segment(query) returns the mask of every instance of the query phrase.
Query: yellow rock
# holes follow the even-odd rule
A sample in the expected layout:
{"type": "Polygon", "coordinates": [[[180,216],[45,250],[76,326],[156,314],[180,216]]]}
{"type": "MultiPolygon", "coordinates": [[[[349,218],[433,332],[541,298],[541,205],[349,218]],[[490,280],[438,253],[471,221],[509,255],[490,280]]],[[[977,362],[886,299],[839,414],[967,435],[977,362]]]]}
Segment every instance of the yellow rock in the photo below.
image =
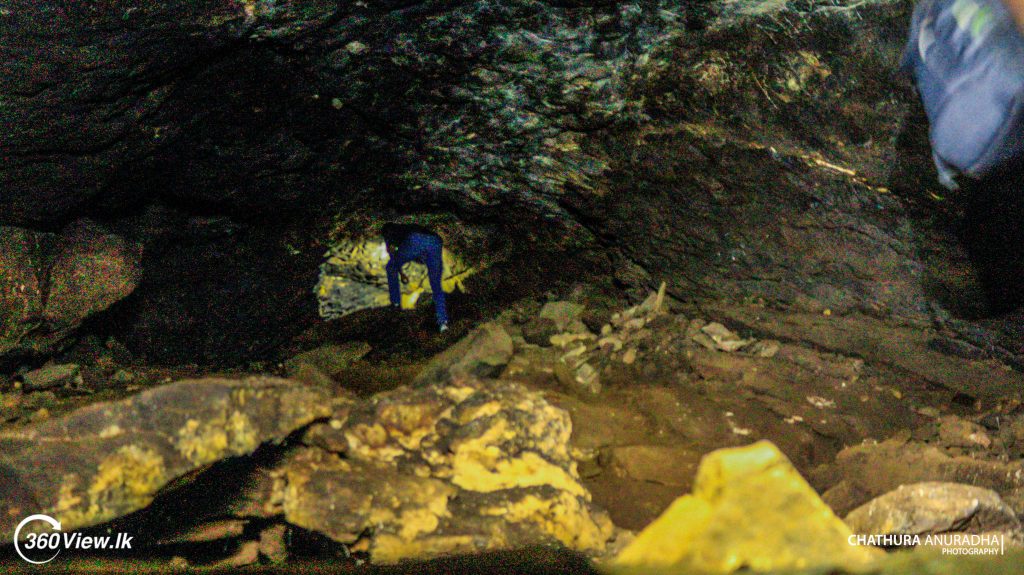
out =
{"type": "Polygon", "coordinates": [[[620,553],[613,563],[622,566],[676,566],[714,573],[729,573],[744,568],[756,571],[767,571],[838,566],[854,569],[865,566],[884,553],[874,548],[850,545],[848,539],[852,532],[821,499],[782,453],[770,442],[762,441],[745,447],[717,450],[703,459],[695,479],[693,494],[679,498],[620,553]]]}
{"type": "Polygon", "coordinates": [[[507,489],[548,486],[565,491],[579,497],[588,497],[587,491],[570,473],[533,452],[525,452],[520,457],[500,458],[500,451],[494,448],[492,453],[468,449],[457,452],[453,460],[453,468],[452,483],[463,489],[482,492],[493,492],[507,489]],[[490,462],[486,461],[488,454],[496,461],[490,462]]]}
{"type": "Polygon", "coordinates": [[[612,536],[614,528],[610,520],[603,512],[592,513],[582,499],[564,491],[553,493],[545,497],[534,494],[528,494],[517,500],[512,496],[506,504],[495,507],[481,510],[482,514],[504,517],[507,521],[515,523],[532,523],[570,549],[589,551],[599,551],[604,549],[607,542],[612,536]]]}
{"type": "Polygon", "coordinates": [[[281,479],[271,500],[281,502],[288,522],[318,532],[346,545],[365,535],[372,562],[385,563],[447,555],[556,544],[594,556],[603,555],[615,529],[607,513],[591,504],[591,496],[582,482],[569,448],[573,425],[568,413],[547,402],[543,395],[512,382],[473,379],[467,376],[454,385],[436,384],[392,390],[353,406],[338,429],[322,426],[337,436],[331,441],[345,457],[311,446],[293,456],[276,473],[281,479]]]}
{"type": "Polygon", "coordinates": [[[75,495],[79,476],[72,474],[65,476],[60,489],[59,499],[54,509],[45,510],[63,523],[76,526],[93,524],[112,519],[122,514],[121,510],[126,507],[142,508],[149,504],[158,488],[167,481],[163,458],[153,450],[128,443],[99,463],[97,472],[87,490],[88,506],[83,505],[82,496],[75,495]]]}
{"type": "Polygon", "coordinates": [[[419,298],[425,291],[422,287],[417,287],[409,291],[403,291],[401,295],[401,308],[409,310],[414,309],[419,298]]]}
{"type": "MultiPolygon", "coordinates": [[[[261,443],[256,429],[247,415],[236,410],[229,415],[225,414],[203,422],[191,418],[178,430],[176,446],[180,454],[196,465],[205,465],[230,455],[241,455],[252,451],[261,443]]],[[[237,399],[244,404],[244,396],[237,399]]]]}

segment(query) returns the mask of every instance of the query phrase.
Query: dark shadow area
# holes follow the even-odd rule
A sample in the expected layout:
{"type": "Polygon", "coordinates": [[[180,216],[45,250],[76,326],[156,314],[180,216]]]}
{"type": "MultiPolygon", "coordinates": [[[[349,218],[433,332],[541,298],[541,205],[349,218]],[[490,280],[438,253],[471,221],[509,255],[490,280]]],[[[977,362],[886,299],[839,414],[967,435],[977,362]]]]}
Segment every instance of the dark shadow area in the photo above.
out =
{"type": "Polygon", "coordinates": [[[388,567],[377,567],[372,572],[382,575],[415,574],[423,575],[460,574],[510,574],[533,575],[552,574],[577,575],[595,575],[600,572],[582,555],[558,549],[537,547],[516,551],[496,552],[477,555],[453,557],[418,563],[411,563],[388,567]]]}
{"type": "MultiPolygon", "coordinates": [[[[91,320],[82,332],[116,336],[141,360],[156,365],[238,366],[263,357],[316,320],[316,307],[312,292],[332,215],[363,176],[359,172],[360,145],[338,145],[351,131],[358,131],[359,120],[319,98],[315,84],[299,64],[262,47],[250,50],[229,52],[178,82],[155,123],[173,127],[154,130],[152,137],[165,142],[151,155],[123,167],[109,188],[89,210],[87,215],[144,246],[142,282],[130,297],[91,320]]],[[[379,156],[372,169],[384,169],[386,158],[379,156]]]]}
{"type": "MultiPolygon", "coordinates": [[[[207,573],[273,573],[306,574],[339,573],[367,575],[592,575],[599,575],[600,571],[585,557],[577,553],[557,548],[533,547],[518,550],[449,557],[426,561],[412,561],[388,566],[361,564],[349,559],[338,559],[327,556],[311,557],[302,557],[283,565],[258,565],[202,570],[207,573]]],[[[83,571],[109,573],[125,572],[140,573],[172,573],[174,569],[166,565],[96,559],[81,559],[74,561],[52,565],[43,572],[79,572],[83,571]]],[[[12,567],[16,573],[24,565],[0,561],[0,567],[12,567]]]]}
{"type": "Polygon", "coordinates": [[[1024,304],[1024,290],[1021,286],[1024,275],[1024,190],[1024,170],[1014,169],[994,174],[980,181],[967,184],[963,192],[964,216],[961,233],[964,244],[981,281],[990,315],[1001,315],[1012,311],[1024,304]]]}
{"type": "Polygon", "coordinates": [[[242,225],[228,218],[191,217],[180,213],[164,213],[151,229],[142,263],[143,278],[133,294],[104,313],[91,318],[81,333],[98,335],[103,339],[112,336],[124,343],[137,359],[156,365],[197,364],[211,366],[237,366],[264,356],[272,349],[309,325],[315,319],[316,311],[312,293],[321,254],[316,238],[299,236],[288,222],[264,222],[260,225],[242,225]]]}

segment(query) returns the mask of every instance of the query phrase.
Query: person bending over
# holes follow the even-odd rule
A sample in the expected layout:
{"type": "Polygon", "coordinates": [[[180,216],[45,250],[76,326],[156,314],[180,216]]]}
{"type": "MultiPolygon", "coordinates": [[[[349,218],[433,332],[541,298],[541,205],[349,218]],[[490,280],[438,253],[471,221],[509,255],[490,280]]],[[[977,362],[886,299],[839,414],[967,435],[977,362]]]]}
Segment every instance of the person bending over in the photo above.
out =
{"type": "Polygon", "coordinates": [[[434,232],[424,227],[413,224],[405,224],[387,223],[381,228],[389,258],[386,268],[388,282],[390,303],[393,308],[399,308],[401,304],[401,291],[400,278],[403,283],[408,281],[402,269],[406,263],[415,261],[426,265],[430,285],[433,295],[437,323],[440,333],[448,330],[448,319],[446,307],[445,294],[442,287],[443,265],[443,243],[441,238],[434,232]]]}

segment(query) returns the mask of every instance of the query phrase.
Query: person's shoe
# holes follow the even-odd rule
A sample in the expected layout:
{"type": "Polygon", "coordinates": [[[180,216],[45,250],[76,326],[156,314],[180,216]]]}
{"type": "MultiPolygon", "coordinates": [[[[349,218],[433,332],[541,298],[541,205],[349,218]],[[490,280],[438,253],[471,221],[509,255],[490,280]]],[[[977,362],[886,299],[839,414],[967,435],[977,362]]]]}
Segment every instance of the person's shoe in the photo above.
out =
{"type": "Polygon", "coordinates": [[[439,325],[439,333],[443,333],[447,331],[448,329],[448,324],[446,323],[439,325]]]}

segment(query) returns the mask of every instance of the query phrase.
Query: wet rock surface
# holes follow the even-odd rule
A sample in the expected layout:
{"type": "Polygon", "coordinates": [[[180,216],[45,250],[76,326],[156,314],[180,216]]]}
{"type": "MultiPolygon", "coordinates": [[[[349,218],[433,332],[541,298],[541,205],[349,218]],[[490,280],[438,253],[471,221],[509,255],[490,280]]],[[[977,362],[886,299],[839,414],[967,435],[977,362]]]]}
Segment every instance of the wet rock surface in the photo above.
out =
{"type": "MultiPolygon", "coordinates": [[[[0,167],[8,191],[1,202],[4,222],[43,229],[60,228],[85,206],[146,246],[141,290],[105,321],[135,353],[160,363],[236,364],[263,357],[316,320],[304,301],[328,236],[359,237],[379,218],[420,211],[428,221],[443,220],[469,256],[560,250],[637,297],[664,280],[670,295],[683,301],[753,300],[814,313],[826,310],[927,325],[935,317],[951,326],[932,341],[948,354],[992,354],[992,341],[1002,339],[1000,361],[1014,357],[1008,325],[959,324],[947,314],[984,314],[969,262],[953,231],[956,207],[931,198],[938,191],[921,177],[930,170],[923,125],[906,82],[894,74],[909,8],[897,3],[818,4],[637,2],[625,5],[541,2],[341,3],[301,0],[286,2],[213,2],[200,6],[174,1],[139,10],[104,7],[90,13],[45,2],[25,3],[4,16],[12,43],[26,48],[1,54],[14,70],[0,88],[13,129],[6,137],[12,160],[0,167]]],[[[600,382],[586,368],[563,371],[563,380],[596,389],[600,382]]],[[[544,318],[523,333],[534,343],[551,337],[544,318]]],[[[26,276],[16,283],[32,293],[34,282],[26,276]]],[[[39,305],[19,295],[17,309],[39,305]]]]}

